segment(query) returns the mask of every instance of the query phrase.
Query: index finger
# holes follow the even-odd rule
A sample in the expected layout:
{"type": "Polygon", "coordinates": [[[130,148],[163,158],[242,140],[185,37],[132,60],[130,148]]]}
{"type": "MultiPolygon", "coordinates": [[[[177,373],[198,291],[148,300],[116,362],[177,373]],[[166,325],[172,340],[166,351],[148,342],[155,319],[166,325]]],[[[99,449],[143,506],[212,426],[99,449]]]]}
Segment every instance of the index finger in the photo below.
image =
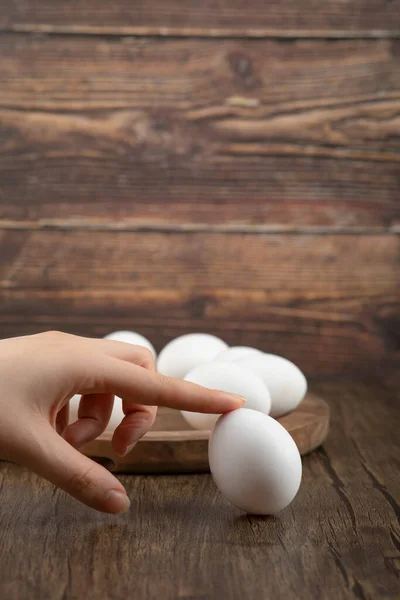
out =
{"type": "Polygon", "coordinates": [[[172,408],[197,412],[213,413],[218,414],[227,412],[243,407],[244,399],[238,396],[215,390],[204,388],[196,384],[182,380],[170,378],[160,374],[149,371],[142,367],[111,357],[105,356],[103,360],[96,363],[96,371],[91,378],[91,388],[80,393],[111,393],[123,398],[124,403],[131,403],[153,406],[163,406],[172,408]]]}

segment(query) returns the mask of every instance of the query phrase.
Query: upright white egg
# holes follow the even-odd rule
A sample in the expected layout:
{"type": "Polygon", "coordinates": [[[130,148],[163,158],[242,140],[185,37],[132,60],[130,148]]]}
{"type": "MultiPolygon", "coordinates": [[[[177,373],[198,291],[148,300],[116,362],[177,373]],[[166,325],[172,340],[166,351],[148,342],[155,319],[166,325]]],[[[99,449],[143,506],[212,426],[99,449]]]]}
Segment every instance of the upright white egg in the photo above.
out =
{"type": "Polygon", "coordinates": [[[199,365],[210,362],[223,350],[228,348],[227,344],[219,338],[213,335],[198,333],[181,335],[167,344],[160,353],[157,364],[157,370],[161,373],[167,376],[179,378],[184,378],[187,373],[199,365]]]}
{"type": "MultiPolygon", "coordinates": [[[[186,375],[185,380],[189,381],[210,389],[218,390],[238,395],[246,399],[246,408],[256,410],[268,414],[271,407],[271,400],[269,392],[262,380],[252,372],[244,367],[228,363],[213,362],[201,365],[192,370],[186,375]]],[[[180,411],[185,419],[193,428],[204,430],[212,429],[214,426],[219,416],[218,414],[207,414],[185,411],[180,411]]]]}
{"type": "Polygon", "coordinates": [[[221,416],[215,426],[209,441],[209,459],[212,476],[220,492],[236,507],[248,513],[261,515],[276,514],[290,504],[296,495],[301,482],[302,466],[300,454],[292,437],[276,420],[264,414],[246,408],[242,408],[221,416]]]}
{"type": "Polygon", "coordinates": [[[307,381],[304,375],[298,367],[290,361],[282,357],[270,354],[254,355],[248,355],[238,360],[235,364],[243,366],[251,370],[261,378],[267,386],[271,396],[271,408],[270,415],[273,417],[278,417],[295,409],[303,399],[307,391],[307,381]]]}
{"type": "Polygon", "coordinates": [[[218,354],[215,359],[216,361],[221,362],[233,362],[251,354],[264,354],[259,350],[251,347],[245,346],[232,346],[218,354]]]}
{"type": "Polygon", "coordinates": [[[122,330],[124,331],[116,331],[106,335],[104,339],[122,342],[145,347],[151,351],[156,358],[156,352],[154,347],[150,341],[139,333],[128,331],[122,330]]]}

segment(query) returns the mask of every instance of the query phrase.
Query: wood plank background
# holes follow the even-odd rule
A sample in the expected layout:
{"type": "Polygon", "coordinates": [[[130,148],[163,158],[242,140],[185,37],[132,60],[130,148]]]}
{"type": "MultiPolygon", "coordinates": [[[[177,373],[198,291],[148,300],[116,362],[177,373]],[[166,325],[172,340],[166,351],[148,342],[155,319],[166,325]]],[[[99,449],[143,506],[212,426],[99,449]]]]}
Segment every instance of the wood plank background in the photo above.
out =
{"type": "Polygon", "coordinates": [[[0,5],[0,333],[3,337],[55,328],[87,335],[103,335],[114,328],[132,328],[150,337],[158,349],[174,335],[194,330],[215,332],[231,343],[251,344],[292,358],[310,377],[383,378],[395,381],[400,361],[400,249],[400,3],[360,0],[351,3],[311,0],[275,2],[184,2],[180,1],[55,3],[44,0],[29,3],[5,0],[0,5]]]}
{"type": "Polygon", "coordinates": [[[11,335],[16,331],[32,332],[60,327],[83,335],[103,335],[114,328],[131,328],[139,330],[155,342],[159,350],[170,338],[191,330],[212,331],[232,343],[250,344],[282,354],[295,361],[308,373],[322,377],[339,375],[343,376],[378,377],[388,375],[398,357],[400,315],[399,272],[400,239],[394,235],[259,235],[200,233],[52,231],[40,230],[29,231],[5,231],[0,239],[2,250],[0,273],[2,303],[0,325],[3,335],[11,335]]]}
{"type": "Polygon", "coordinates": [[[27,2],[19,0],[2,0],[0,12],[0,26],[5,30],[65,31],[91,33],[115,33],[128,32],[137,34],[186,35],[209,35],[263,36],[268,35],[306,36],[381,36],[400,36],[400,6],[398,1],[376,0],[353,0],[349,2],[342,0],[271,0],[267,2],[263,0],[202,0],[154,0],[148,1],[110,0],[71,0],[59,4],[51,0],[35,0],[27,2]]]}
{"type": "Polygon", "coordinates": [[[159,227],[168,224],[216,225],[230,228],[251,225],[276,230],[306,227],[359,228],[400,228],[400,62],[392,41],[322,41],[114,39],[16,36],[0,35],[0,143],[0,220],[64,222],[74,220],[88,225],[120,222],[159,227]]]}

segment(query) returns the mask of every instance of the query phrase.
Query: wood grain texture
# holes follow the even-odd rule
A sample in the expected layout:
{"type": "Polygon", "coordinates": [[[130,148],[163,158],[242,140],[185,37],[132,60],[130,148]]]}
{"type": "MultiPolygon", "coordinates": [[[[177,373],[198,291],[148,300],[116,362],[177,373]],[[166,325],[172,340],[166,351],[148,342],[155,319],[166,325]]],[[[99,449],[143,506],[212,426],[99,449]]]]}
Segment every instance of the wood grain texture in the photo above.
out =
{"type": "Polygon", "coordinates": [[[2,0],[0,8],[0,28],[4,30],[44,31],[118,34],[153,35],[252,36],[323,36],[330,37],[355,36],[400,35],[400,9],[398,1],[372,0],[354,0],[350,3],[336,0],[300,0],[271,0],[267,2],[260,0],[208,0],[200,2],[193,0],[163,0],[141,1],[119,0],[111,2],[107,0],[86,0],[84,4],[77,1],[57,3],[51,0],[39,0],[28,2],[17,0],[2,0]]]}
{"type": "MultiPolygon", "coordinates": [[[[113,432],[106,431],[96,439],[84,445],[80,450],[86,455],[101,460],[114,473],[168,473],[209,472],[208,450],[209,430],[196,430],[190,427],[178,410],[159,407],[156,422],[150,431],[136,445],[126,456],[120,457],[114,452],[111,443],[113,432]]],[[[308,394],[298,407],[290,413],[278,419],[282,426],[291,434],[302,456],[316,449],[325,441],[329,428],[329,407],[324,400],[312,394],[308,394]]]]}
{"type": "Polygon", "coordinates": [[[1,231],[0,236],[0,336],[5,337],[51,329],[59,329],[79,334],[101,336],[115,329],[134,329],[146,335],[159,349],[174,336],[195,330],[212,332],[226,339],[227,343],[249,345],[286,356],[295,362],[310,376],[380,377],[399,367],[400,237],[395,235],[256,235],[197,233],[169,233],[58,231],[1,231]]]}
{"type": "Polygon", "coordinates": [[[330,399],[332,407],[332,430],[323,448],[303,458],[303,481],[298,495],[290,507],[274,518],[246,517],[222,498],[208,475],[156,476],[120,476],[132,501],[131,511],[123,517],[111,517],[92,512],[36,476],[8,463],[0,463],[0,527],[0,594],[8,600],[66,600],[88,597],[94,600],[134,598],[138,599],[219,598],[259,600],[267,598],[345,600],[397,599],[399,594],[400,552],[399,505],[400,498],[398,425],[400,400],[398,393],[379,386],[318,385],[313,391],[330,399]]]}
{"type": "Polygon", "coordinates": [[[350,231],[400,229],[400,51],[399,41],[315,41],[113,39],[103,38],[35,37],[22,35],[0,35],[0,224],[9,227],[41,223],[85,228],[180,227],[238,229],[250,227],[273,231],[319,228],[350,231]]]}

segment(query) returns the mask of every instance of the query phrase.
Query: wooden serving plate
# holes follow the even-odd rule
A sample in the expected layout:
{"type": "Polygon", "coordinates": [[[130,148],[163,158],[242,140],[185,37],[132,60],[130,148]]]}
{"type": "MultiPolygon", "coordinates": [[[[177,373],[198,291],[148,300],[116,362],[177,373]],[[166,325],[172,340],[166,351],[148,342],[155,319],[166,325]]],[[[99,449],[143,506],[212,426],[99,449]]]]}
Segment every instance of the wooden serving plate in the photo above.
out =
{"type": "MultiPolygon", "coordinates": [[[[137,444],[131,452],[124,457],[120,457],[114,453],[111,444],[112,433],[106,432],[80,449],[83,453],[99,461],[111,471],[115,473],[178,473],[205,472],[209,471],[208,454],[208,440],[211,432],[191,429],[178,411],[160,407],[154,427],[137,444]]],[[[322,399],[309,393],[296,410],[278,419],[293,437],[301,454],[306,454],[322,444],[328,434],[330,413],[328,404],[322,399]]]]}

